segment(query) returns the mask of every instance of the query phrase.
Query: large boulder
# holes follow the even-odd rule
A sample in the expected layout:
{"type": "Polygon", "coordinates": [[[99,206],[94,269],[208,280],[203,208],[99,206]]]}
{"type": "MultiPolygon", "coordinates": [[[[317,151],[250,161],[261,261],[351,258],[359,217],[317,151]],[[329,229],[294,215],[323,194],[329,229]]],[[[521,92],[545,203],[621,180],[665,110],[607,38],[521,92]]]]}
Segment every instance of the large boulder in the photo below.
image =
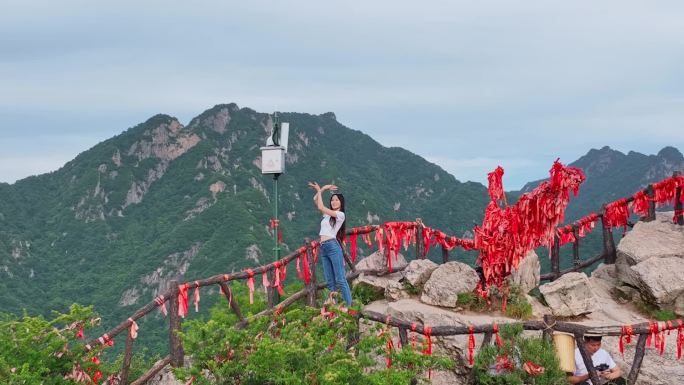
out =
{"type": "Polygon", "coordinates": [[[407,282],[417,289],[422,288],[424,284],[430,277],[434,270],[440,266],[428,259],[419,259],[417,260],[412,260],[403,272],[404,277],[407,282]]]}
{"type": "MultiPolygon", "coordinates": [[[[387,270],[388,267],[387,262],[387,257],[383,252],[377,251],[360,260],[356,265],[356,269],[361,270],[365,270],[380,271],[387,270]]],[[[397,253],[395,257],[393,253],[392,260],[392,271],[398,271],[403,270],[408,264],[402,253],[397,253]]]]}
{"type": "Polygon", "coordinates": [[[357,279],[352,282],[352,287],[360,286],[364,287],[373,292],[376,296],[381,297],[385,295],[385,290],[390,284],[390,282],[394,282],[399,283],[399,281],[402,277],[400,272],[396,272],[382,276],[366,275],[368,274],[361,273],[357,279]]]}
{"type": "Polygon", "coordinates": [[[476,287],[479,281],[479,277],[476,271],[466,264],[458,262],[448,262],[443,264],[434,270],[429,280],[425,283],[421,297],[421,301],[427,304],[445,307],[455,308],[457,305],[457,298],[458,294],[472,292],[476,287]]]}
{"type": "Polygon", "coordinates": [[[651,258],[632,267],[632,270],[636,273],[637,279],[636,285],[644,298],[661,307],[673,307],[677,298],[684,294],[684,259],[679,257],[664,257],[660,258],[651,258]]]}
{"type": "Polygon", "coordinates": [[[632,267],[652,259],[670,258],[674,257],[684,259],[684,227],[672,223],[673,212],[658,212],[654,221],[648,222],[639,221],[620,241],[617,247],[617,258],[616,262],[617,278],[621,281],[635,287],[639,287],[641,283],[638,274],[632,267]]]}
{"type": "Polygon", "coordinates": [[[517,269],[514,270],[508,280],[513,284],[520,287],[522,293],[526,294],[540,285],[540,271],[541,267],[539,258],[535,251],[531,250],[520,262],[517,269]]]}
{"type": "Polygon", "coordinates": [[[593,292],[588,278],[585,273],[572,272],[564,275],[555,281],[540,286],[539,288],[552,312],[556,316],[565,317],[581,315],[593,312],[598,309],[597,299],[593,292]]]}

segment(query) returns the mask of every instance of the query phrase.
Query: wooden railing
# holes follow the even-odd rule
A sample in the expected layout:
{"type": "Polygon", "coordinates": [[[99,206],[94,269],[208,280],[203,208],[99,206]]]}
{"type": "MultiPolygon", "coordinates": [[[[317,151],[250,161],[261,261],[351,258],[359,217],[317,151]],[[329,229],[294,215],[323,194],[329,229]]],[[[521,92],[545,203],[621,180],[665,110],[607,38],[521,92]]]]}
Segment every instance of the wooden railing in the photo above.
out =
{"type": "MultiPolygon", "coordinates": [[[[290,296],[277,305],[273,301],[275,289],[271,284],[268,288],[268,304],[265,310],[252,317],[258,317],[270,314],[277,310],[281,310],[303,298],[307,306],[316,306],[316,292],[326,286],[322,283],[317,285],[315,270],[315,250],[319,245],[317,241],[311,241],[307,239],[304,245],[279,260],[264,266],[229,274],[220,274],[202,280],[192,281],[181,284],[177,281],[172,281],[168,290],[136,311],[133,315],[98,338],[92,340],[84,347],[88,351],[99,345],[106,345],[141,318],[170,302],[169,321],[169,355],[163,359],[142,376],[131,383],[136,385],[143,384],[168,364],[175,368],[183,365],[184,353],[179,334],[181,327],[178,299],[182,286],[186,291],[212,285],[218,285],[226,297],[230,307],[239,320],[237,327],[243,327],[251,321],[243,316],[239,306],[232,294],[228,282],[247,279],[258,275],[267,274],[269,282],[273,282],[275,270],[298,259],[307,264],[311,274],[305,285],[304,289],[290,296]]],[[[354,237],[392,228],[392,224],[402,224],[404,230],[414,231],[412,237],[415,241],[415,259],[424,259],[434,240],[426,245],[423,238],[424,233],[433,234],[441,245],[442,262],[449,262],[449,249],[458,246],[467,249],[472,249],[474,241],[445,235],[443,232],[430,229],[419,219],[414,222],[389,222],[384,224],[354,228],[346,232],[348,237],[354,237]]],[[[552,247],[551,260],[552,272],[541,276],[541,280],[553,280],[568,272],[579,270],[602,260],[608,263],[615,263],[615,248],[611,225],[604,221],[606,206],[604,204],[603,213],[598,216],[602,221],[604,253],[582,262],[579,257],[579,238],[578,233],[582,220],[577,221],[571,225],[570,231],[574,232],[573,253],[574,267],[560,271],[559,236],[552,247]]],[[[523,326],[529,330],[547,330],[570,331],[579,339],[589,329],[585,326],[559,322],[551,326],[540,321],[528,321],[523,326]]],[[[407,322],[371,312],[362,312],[358,316],[380,322],[386,322],[399,328],[402,341],[406,339],[407,322]]],[[[128,332],[120,378],[120,384],[127,384],[135,339],[128,332]]],[[[353,279],[362,274],[384,275],[389,271],[362,271],[357,269],[346,251],[343,256],[350,270],[346,278],[353,279]]],[[[465,334],[469,331],[465,327],[440,326],[432,328],[432,336],[465,334]]],[[[684,224],[681,200],[681,186],[676,191],[675,208],[676,220],[680,225],[684,224]]],[[[475,332],[485,334],[485,341],[491,340],[492,325],[476,326],[475,332]]],[[[647,333],[645,326],[636,325],[633,332],[640,335],[638,346],[643,346],[642,339],[647,333]]],[[[636,357],[630,378],[635,380],[641,363],[636,357]]],[[[655,216],[655,204],[650,204],[647,216],[641,220],[653,220],[655,216]]],[[[645,192],[653,198],[653,186],[649,185],[645,192]]],[[[593,378],[597,377],[592,365],[587,365],[593,378]]],[[[424,334],[423,325],[418,325],[417,333],[424,334]]],[[[613,335],[614,331],[610,328],[605,335],[613,335]]],[[[586,362],[586,352],[581,351],[586,362]]],[[[390,253],[389,248],[385,248],[385,252],[390,253]]]]}

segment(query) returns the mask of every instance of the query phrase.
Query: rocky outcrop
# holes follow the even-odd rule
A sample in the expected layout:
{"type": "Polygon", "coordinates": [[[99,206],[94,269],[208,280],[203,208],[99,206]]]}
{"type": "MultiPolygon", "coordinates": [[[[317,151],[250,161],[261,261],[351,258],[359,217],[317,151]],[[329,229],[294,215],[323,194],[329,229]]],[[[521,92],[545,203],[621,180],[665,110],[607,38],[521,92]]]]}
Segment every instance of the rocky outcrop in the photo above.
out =
{"type": "Polygon", "coordinates": [[[390,284],[391,281],[394,288],[395,284],[402,285],[398,282],[402,277],[400,272],[394,273],[382,276],[367,275],[362,272],[357,279],[352,282],[353,287],[361,286],[373,292],[376,296],[380,297],[385,295],[386,289],[390,284]]]}
{"type": "MultiPolygon", "coordinates": [[[[358,262],[356,266],[357,270],[363,270],[380,271],[387,270],[387,257],[383,252],[377,251],[362,259],[358,262]]],[[[394,257],[393,255],[392,265],[393,271],[399,271],[404,269],[408,264],[406,260],[403,255],[399,253],[394,257]]]]}
{"type": "Polygon", "coordinates": [[[511,283],[519,287],[522,293],[528,293],[533,289],[539,286],[540,282],[540,270],[541,268],[539,258],[535,251],[531,250],[520,262],[517,269],[513,271],[509,279],[511,283]]]}
{"type": "Polygon", "coordinates": [[[555,316],[564,317],[575,316],[590,313],[597,310],[597,300],[590,286],[588,276],[584,273],[580,273],[575,272],[565,274],[555,281],[538,287],[555,316]]]}
{"type": "Polygon", "coordinates": [[[618,279],[627,284],[637,287],[641,284],[638,274],[632,267],[653,258],[668,258],[673,257],[684,258],[684,227],[673,224],[672,220],[673,212],[656,213],[656,220],[649,222],[639,221],[621,240],[617,247],[617,259],[616,263],[618,279]]]}
{"type": "Polygon", "coordinates": [[[463,263],[457,262],[448,262],[443,264],[433,271],[429,280],[425,283],[421,297],[421,301],[427,304],[439,306],[455,308],[457,305],[457,297],[459,293],[469,293],[473,291],[479,282],[479,277],[475,270],[463,263]]]}
{"type": "Polygon", "coordinates": [[[406,281],[412,286],[417,289],[421,289],[428,280],[435,269],[437,269],[439,265],[427,259],[419,259],[417,260],[412,260],[404,270],[403,275],[406,281]]]}
{"type": "Polygon", "coordinates": [[[398,301],[398,300],[411,298],[411,294],[404,286],[403,282],[398,280],[399,281],[389,280],[385,288],[384,293],[385,298],[389,301],[398,301]]]}
{"type": "Polygon", "coordinates": [[[663,309],[674,310],[680,314],[684,314],[684,284],[681,278],[684,274],[684,227],[672,223],[673,212],[656,213],[656,220],[649,222],[638,222],[630,232],[626,234],[617,247],[617,259],[616,263],[617,279],[627,285],[639,290],[642,299],[663,309]]]}

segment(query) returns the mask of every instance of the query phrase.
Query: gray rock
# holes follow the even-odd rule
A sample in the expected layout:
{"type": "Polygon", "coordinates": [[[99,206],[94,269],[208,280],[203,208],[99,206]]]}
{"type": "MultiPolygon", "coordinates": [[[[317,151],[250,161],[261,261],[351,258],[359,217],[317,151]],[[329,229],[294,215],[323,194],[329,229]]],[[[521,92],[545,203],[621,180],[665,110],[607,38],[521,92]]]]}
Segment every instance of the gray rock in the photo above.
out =
{"type": "Polygon", "coordinates": [[[533,289],[539,286],[540,280],[540,263],[539,258],[534,250],[531,250],[521,261],[517,269],[513,271],[509,279],[510,282],[520,287],[522,293],[527,294],[533,289]]]}
{"type": "Polygon", "coordinates": [[[542,285],[539,288],[551,310],[554,315],[563,317],[574,316],[590,313],[598,309],[597,302],[598,300],[591,289],[588,277],[585,273],[572,272],[561,276],[558,280],[542,285]]]}
{"type": "Polygon", "coordinates": [[[662,257],[658,258],[651,258],[632,267],[637,276],[637,286],[643,296],[653,303],[661,307],[665,306],[674,305],[675,299],[684,293],[684,259],[679,257],[662,257]]]}
{"type": "MultiPolygon", "coordinates": [[[[357,263],[356,268],[359,270],[365,270],[380,271],[388,269],[387,262],[387,256],[379,251],[377,251],[362,259],[357,263]]],[[[400,271],[404,269],[408,264],[404,257],[400,252],[396,256],[392,255],[392,267],[393,271],[400,271]]]]}
{"type": "Polygon", "coordinates": [[[422,288],[425,283],[430,277],[434,270],[438,268],[438,265],[430,260],[426,259],[420,259],[416,260],[412,260],[408,265],[407,268],[403,271],[403,275],[407,282],[411,284],[414,287],[418,289],[422,288]]]}
{"type": "Polygon", "coordinates": [[[384,296],[386,287],[388,287],[390,282],[394,282],[398,283],[401,278],[402,280],[401,272],[396,272],[398,273],[394,273],[382,276],[378,276],[368,275],[361,273],[359,277],[352,282],[352,286],[355,287],[359,285],[364,286],[370,289],[378,296],[384,296]]]}
{"type": "Polygon", "coordinates": [[[457,305],[457,294],[462,293],[473,292],[479,281],[479,277],[475,270],[463,263],[457,262],[447,262],[434,270],[429,280],[425,283],[421,297],[421,301],[427,304],[439,306],[455,308],[457,305]]]}
{"type": "Polygon", "coordinates": [[[389,301],[396,301],[402,299],[410,298],[411,294],[405,289],[403,283],[399,281],[389,280],[384,292],[385,298],[389,301]]]}
{"type": "Polygon", "coordinates": [[[654,221],[648,222],[637,222],[632,230],[621,239],[617,247],[617,257],[616,266],[618,279],[630,285],[638,287],[639,281],[637,274],[631,267],[653,258],[684,257],[684,226],[679,226],[672,223],[673,212],[658,212],[654,221]]]}

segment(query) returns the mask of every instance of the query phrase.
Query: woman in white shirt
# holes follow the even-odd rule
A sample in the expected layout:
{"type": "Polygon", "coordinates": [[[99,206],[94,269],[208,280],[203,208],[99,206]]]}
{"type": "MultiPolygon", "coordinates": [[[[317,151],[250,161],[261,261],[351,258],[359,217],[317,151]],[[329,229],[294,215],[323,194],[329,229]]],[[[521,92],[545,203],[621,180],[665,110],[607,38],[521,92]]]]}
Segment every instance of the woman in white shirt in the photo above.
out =
{"type": "Polygon", "coordinates": [[[331,195],[328,208],[323,204],[322,193],[327,190],[333,191],[338,188],[334,185],[325,185],[321,187],[315,182],[309,182],[308,186],[315,190],[314,202],[318,209],[323,215],[319,232],[320,238],[319,261],[323,266],[323,270],[327,285],[331,293],[339,290],[348,307],[351,306],[352,302],[351,292],[346,278],[345,271],[343,253],[341,245],[345,234],[345,212],[344,198],[342,194],[334,193],[331,195]]]}

